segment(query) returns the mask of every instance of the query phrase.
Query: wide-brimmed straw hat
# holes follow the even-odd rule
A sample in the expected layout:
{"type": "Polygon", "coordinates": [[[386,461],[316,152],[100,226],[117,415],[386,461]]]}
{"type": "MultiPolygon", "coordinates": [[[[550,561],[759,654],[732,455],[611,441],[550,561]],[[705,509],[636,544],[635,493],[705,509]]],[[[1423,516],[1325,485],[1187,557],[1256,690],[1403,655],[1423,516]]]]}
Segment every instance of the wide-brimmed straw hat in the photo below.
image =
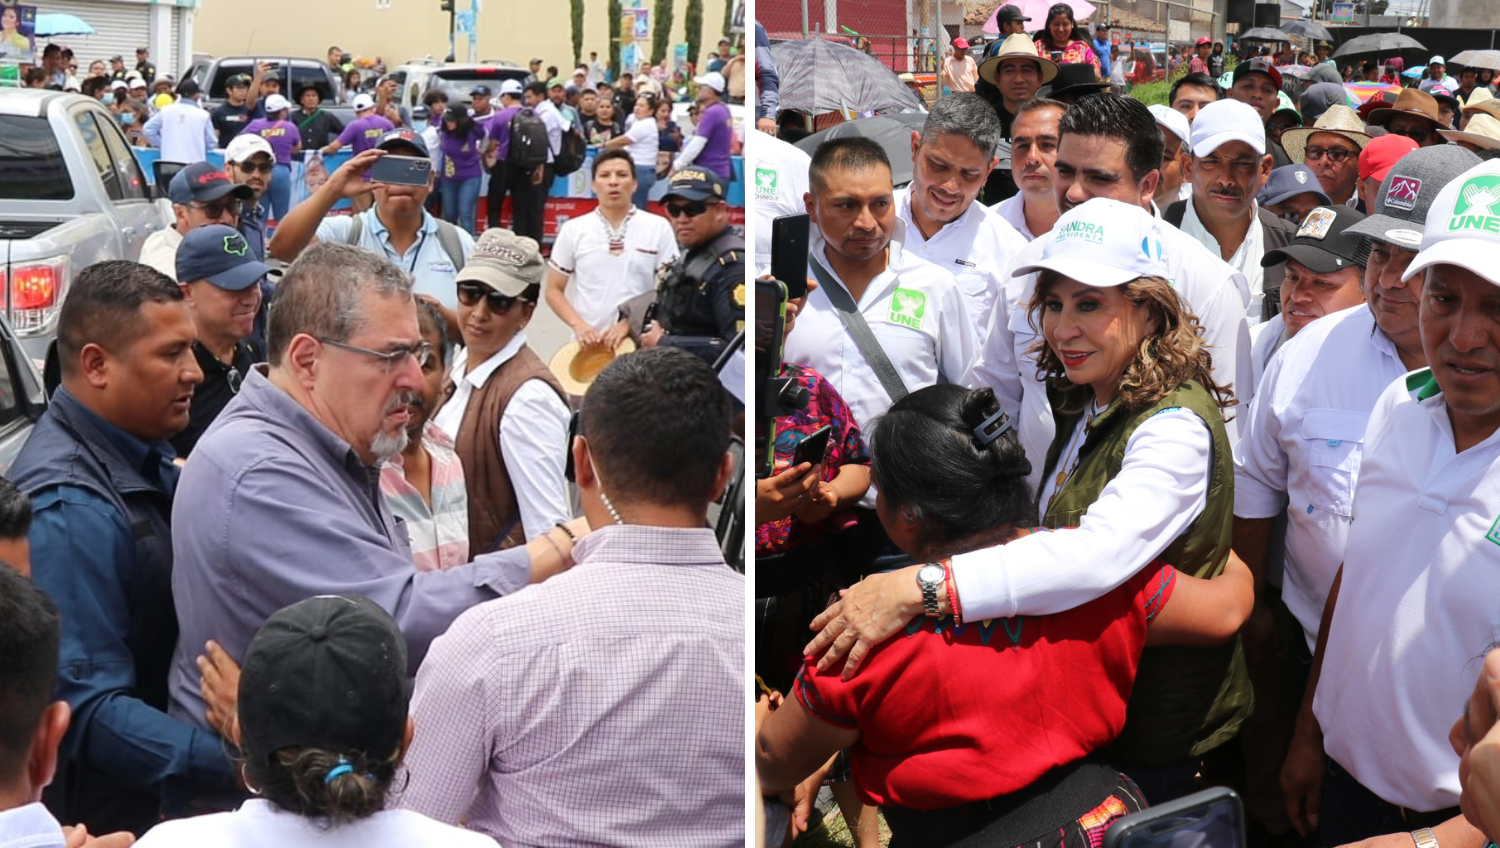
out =
{"type": "Polygon", "coordinates": [[[634,341],[626,336],[613,351],[600,347],[585,347],[576,340],[564,344],[551,359],[548,368],[570,396],[579,397],[585,395],[597,375],[616,358],[633,352],[637,349],[634,341]]]}
{"type": "Polygon", "coordinates": [[[1305,152],[1308,140],[1314,133],[1334,133],[1349,139],[1362,151],[1372,137],[1363,131],[1365,125],[1352,108],[1336,105],[1331,107],[1310,127],[1295,128],[1284,131],[1280,142],[1293,163],[1301,163],[1305,161],[1305,152]]]}
{"type": "Polygon", "coordinates": [[[1040,78],[1039,84],[1044,85],[1051,81],[1058,74],[1058,65],[1049,59],[1038,55],[1036,46],[1030,37],[1021,32],[1010,36],[1000,43],[997,51],[982,62],[978,70],[979,76],[990,84],[998,86],[998,67],[1003,60],[1009,58],[1024,58],[1038,62],[1040,78]]]}
{"type": "Polygon", "coordinates": [[[1463,131],[1439,130],[1439,135],[1453,142],[1468,142],[1484,149],[1500,149],[1500,120],[1485,112],[1473,115],[1463,131]]]}

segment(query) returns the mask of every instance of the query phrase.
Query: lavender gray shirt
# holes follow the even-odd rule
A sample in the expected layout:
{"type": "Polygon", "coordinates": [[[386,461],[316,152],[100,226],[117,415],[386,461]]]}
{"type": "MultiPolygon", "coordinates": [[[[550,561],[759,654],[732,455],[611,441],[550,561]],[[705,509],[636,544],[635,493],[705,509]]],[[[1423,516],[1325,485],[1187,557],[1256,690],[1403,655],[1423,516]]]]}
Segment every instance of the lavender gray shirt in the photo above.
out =
{"type": "Polygon", "coordinates": [[[379,489],[379,470],[365,465],[352,448],[256,369],[200,441],[182,474],[173,508],[174,571],[171,586],[181,629],[170,674],[170,715],[207,728],[195,661],[212,638],[238,662],[264,620],[286,605],[324,593],[366,596],[394,615],[408,641],[413,675],[431,643],[461,612],[481,602],[516,591],[530,582],[530,558],[523,547],[483,556],[471,563],[445,571],[417,572],[414,567],[404,526],[392,515],[379,489]]]}

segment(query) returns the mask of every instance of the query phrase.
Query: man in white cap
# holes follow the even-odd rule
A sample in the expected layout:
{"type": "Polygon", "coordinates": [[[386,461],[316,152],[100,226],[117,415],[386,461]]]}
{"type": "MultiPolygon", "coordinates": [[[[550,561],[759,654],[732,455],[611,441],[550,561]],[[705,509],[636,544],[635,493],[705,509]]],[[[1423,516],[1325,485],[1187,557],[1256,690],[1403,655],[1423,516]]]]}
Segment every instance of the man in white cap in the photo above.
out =
{"type": "Polygon", "coordinates": [[[1181,112],[1161,104],[1156,104],[1148,107],[1163,133],[1164,146],[1160,180],[1153,199],[1161,208],[1180,200],[1185,200],[1192,196],[1192,184],[1184,179],[1185,161],[1188,155],[1187,147],[1191,132],[1189,119],[1181,112]]]}
{"type": "MultiPolygon", "coordinates": [[[[1228,99],[1211,103],[1199,111],[1191,130],[1191,149],[1184,162],[1185,175],[1191,188],[1191,198],[1168,205],[1162,217],[1216,254],[1247,279],[1251,297],[1247,319],[1253,326],[1276,312],[1274,297],[1271,308],[1264,307],[1267,291],[1279,290],[1286,269],[1281,264],[1264,270],[1260,261],[1267,251],[1286,246],[1297,231],[1293,225],[1258,207],[1256,198],[1273,168],[1272,156],[1267,152],[1263,126],[1255,109],[1240,101],[1228,99]]],[[[1163,107],[1164,114],[1183,116],[1163,107]]]]}
{"type": "MultiPolygon", "coordinates": [[[[519,81],[509,78],[499,85],[500,107],[486,122],[487,139],[484,160],[489,169],[490,178],[487,199],[487,216],[488,228],[500,227],[502,207],[507,193],[511,195],[513,205],[519,201],[518,180],[530,181],[532,175],[523,169],[509,167],[511,126],[514,119],[523,107],[522,101],[523,89],[519,81]]],[[[430,150],[437,150],[437,126],[442,121],[438,119],[423,133],[430,150]],[[425,137],[430,132],[431,138],[425,137]]],[[[512,210],[512,224],[516,218],[512,210]]]]}
{"type": "Polygon", "coordinates": [[[694,133],[672,164],[672,170],[679,170],[693,164],[715,172],[728,184],[734,179],[730,153],[734,133],[729,109],[724,100],[728,86],[722,73],[712,72],[693,79],[698,85],[696,100],[700,111],[694,133]]]}
{"type": "Polygon", "coordinates": [[[367,150],[375,148],[386,134],[394,129],[394,125],[386,118],[376,113],[375,100],[368,94],[362,93],[355,96],[352,105],[357,117],[348,124],[335,140],[321,149],[324,156],[336,153],[347,145],[352,146],[352,154],[357,155],[367,150]]]}
{"type": "Polygon", "coordinates": [[[1500,219],[1500,162],[1487,160],[1447,183],[1430,204],[1417,256],[1402,276],[1407,282],[1422,277],[1420,333],[1429,368],[1392,382],[1376,402],[1367,427],[1342,565],[1329,593],[1296,735],[1283,775],[1289,812],[1301,833],[1316,826],[1323,844],[1338,845],[1370,839],[1367,845],[1472,848],[1488,841],[1460,812],[1460,760],[1450,742],[1450,728],[1467,696],[1475,662],[1500,632],[1500,570],[1491,565],[1500,559],[1500,359],[1500,219]]]}
{"type": "Polygon", "coordinates": [[[1001,143],[1000,126],[993,110],[976,94],[953,94],[936,100],[921,130],[911,133],[912,183],[895,193],[896,215],[907,224],[906,251],[950,272],[958,282],[973,320],[976,336],[983,336],[996,295],[1008,280],[1001,276],[1026,243],[1012,225],[975,202],[998,158],[996,154],[1001,143]]]}
{"type": "Polygon", "coordinates": [[[1052,185],[1059,138],[1058,125],[1067,107],[1060,102],[1036,97],[1021,105],[1011,125],[1011,174],[1019,191],[992,207],[996,215],[1007,222],[1028,242],[1050,231],[1059,217],[1052,185]]]}
{"type": "Polygon", "coordinates": [[[1429,61],[1427,71],[1424,77],[1418,85],[1418,90],[1422,92],[1428,92],[1434,87],[1441,86],[1450,92],[1458,90],[1460,86],[1457,80],[1447,74],[1445,68],[1445,58],[1440,55],[1435,55],[1429,61]]]}

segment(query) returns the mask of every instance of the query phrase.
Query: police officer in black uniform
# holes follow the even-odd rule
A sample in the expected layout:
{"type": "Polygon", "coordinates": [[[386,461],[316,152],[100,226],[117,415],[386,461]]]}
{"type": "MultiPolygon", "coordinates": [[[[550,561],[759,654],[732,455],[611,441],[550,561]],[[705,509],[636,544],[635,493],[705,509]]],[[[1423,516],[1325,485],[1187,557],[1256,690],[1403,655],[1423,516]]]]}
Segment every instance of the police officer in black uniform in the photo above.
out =
{"type": "Polygon", "coordinates": [[[669,345],[680,347],[713,363],[729,341],[744,328],[745,285],[744,238],[730,223],[724,181],[711,171],[693,165],[675,173],[662,202],[684,253],[659,275],[654,317],[641,335],[644,346],[669,345]]]}

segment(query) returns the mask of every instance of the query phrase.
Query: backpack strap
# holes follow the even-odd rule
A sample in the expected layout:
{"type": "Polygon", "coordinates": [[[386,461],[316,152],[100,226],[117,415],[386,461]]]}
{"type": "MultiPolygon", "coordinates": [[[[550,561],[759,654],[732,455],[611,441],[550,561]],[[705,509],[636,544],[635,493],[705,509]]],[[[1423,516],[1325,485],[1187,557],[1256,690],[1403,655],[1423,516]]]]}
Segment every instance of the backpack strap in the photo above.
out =
{"type": "Polygon", "coordinates": [[[358,246],[361,240],[363,231],[363,213],[357,213],[352,216],[352,222],[350,230],[346,238],[345,243],[351,245],[358,246]]]}
{"type": "Polygon", "coordinates": [[[437,225],[437,234],[440,245],[448,255],[454,266],[456,272],[462,269],[466,260],[457,227],[451,223],[438,218],[437,225]]]}

